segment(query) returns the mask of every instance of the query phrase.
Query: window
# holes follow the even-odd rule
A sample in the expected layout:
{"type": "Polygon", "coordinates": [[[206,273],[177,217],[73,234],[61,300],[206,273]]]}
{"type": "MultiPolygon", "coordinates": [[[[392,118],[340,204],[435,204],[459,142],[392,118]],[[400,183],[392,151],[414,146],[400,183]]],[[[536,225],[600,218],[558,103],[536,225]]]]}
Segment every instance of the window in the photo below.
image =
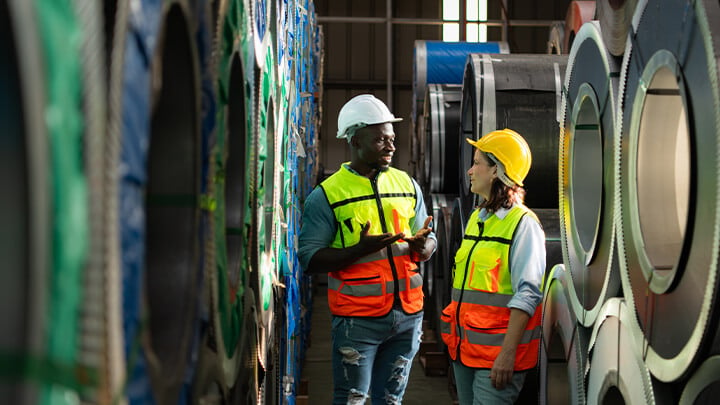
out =
{"type": "MultiPolygon", "coordinates": [[[[466,40],[469,42],[487,42],[487,26],[483,24],[479,24],[476,22],[487,20],[487,0],[468,0],[466,12],[466,40]]],[[[460,0],[443,0],[443,20],[449,22],[443,24],[443,41],[458,41],[460,37],[459,32],[460,12],[459,14],[460,0]]]]}

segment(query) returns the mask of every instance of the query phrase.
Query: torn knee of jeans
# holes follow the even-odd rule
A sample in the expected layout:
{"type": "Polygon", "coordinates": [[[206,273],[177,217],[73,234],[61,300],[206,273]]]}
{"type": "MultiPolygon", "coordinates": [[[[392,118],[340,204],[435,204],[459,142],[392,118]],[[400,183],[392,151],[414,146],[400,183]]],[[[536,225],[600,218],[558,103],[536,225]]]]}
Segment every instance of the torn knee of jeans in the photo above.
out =
{"type": "Polygon", "coordinates": [[[402,356],[398,356],[393,366],[393,370],[390,376],[390,381],[395,380],[399,385],[403,385],[405,379],[407,374],[405,371],[407,367],[411,360],[402,356]]]}
{"type": "Polygon", "coordinates": [[[367,396],[367,394],[358,390],[352,387],[349,391],[347,405],[361,405],[365,403],[365,400],[367,396]]]}
{"type": "Polygon", "coordinates": [[[344,364],[354,365],[358,366],[360,360],[365,357],[359,353],[356,349],[349,347],[342,347],[337,350],[344,356],[342,360],[344,364]]]}
{"type": "Polygon", "coordinates": [[[389,405],[397,405],[401,404],[401,400],[400,400],[399,396],[391,394],[386,390],[385,395],[385,403],[389,405]]]}

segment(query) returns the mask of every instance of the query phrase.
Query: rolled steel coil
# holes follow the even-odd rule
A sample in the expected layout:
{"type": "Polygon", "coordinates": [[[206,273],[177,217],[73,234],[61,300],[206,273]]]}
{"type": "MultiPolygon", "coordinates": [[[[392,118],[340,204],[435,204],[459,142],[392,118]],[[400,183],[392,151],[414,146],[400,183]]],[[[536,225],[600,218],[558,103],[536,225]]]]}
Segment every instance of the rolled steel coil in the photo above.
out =
{"type": "Polygon", "coordinates": [[[551,23],[548,37],[547,50],[546,54],[554,54],[559,55],[568,53],[568,49],[563,48],[564,43],[565,29],[565,21],[559,21],[551,23]]]}
{"type": "Polygon", "coordinates": [[[5,243],[0,244],[0,250],[5,266],[0,275],[0,314],[4,323],[4,332],[0,338],[0,362],[6,367],[0,382],[0,397],[11,403],[23,404],[40,403],[41,392],[50,382],[24,371],[31,358],[47,360],[52,358],[46,354],[46,343],[48,291],[51,287],[50,274],[53,231],[52,216],[52,180],[48,161],[51,138],[44,118],[47,106],[46,86],[49,81],[42,68],[44,58],[38,18],[33,3],[22,0],[14,0],[0,3],[0,55],[3,73],[0,77],[0,103],[4,106],[0,113],[4,128],[0,153],[0,183],[5,190],[0,211],[0,232],[5,243]]]}
{"type": "Polygon", "coordinates": [[[574,0],[570,2],[566,13],[564,40],[562,49],[566,50],[570,50],[577,34],[583,24],[594,19],[596,11],[596,1],[590,0],[574,0]]]}
{"type": "Polygon", "coordinates": [[[633,33],[627,42],[620,79],[620,115],[617,121],[616,166],[619,189],[616,200],[616,222],[623,293],[645,340],[644,359],[650,372],[661,381],[670,382],[688,375],[703,358],[718,352],[718,264],[720,240],[720,185],[718,181],[720,125],[720,95],[717,60],[720,53],[720,5],[715,1],[665,1],[661,7],[646,1],[640,1],[633,19],[633,33]]]}
{"type": "Polygon", "coordinates": [[[675,403],[669,387],[659,382],[652,377],[643,360],[643,346],[642,337],[632,323],[633,312],[622,298],[610,298],[603,306],[593,330],[590,341],[589,370],[587,374],[587,403],[590,405],[606,403],[645,404],[670,404],[675,403]]]}
{"type": "Polygon", "coordinates": [[[467,218],[474,205],[475,196],[470,192],[469,178],[466,173],[472,162],[473,148],[464,138],[476,139],[496,129],[509,128],[518,131],[527,141],[533,153],[533,167],[524,182],[527,193],[526,203],[531,208],[556,208],[558,204],[557,180],[558,148],[559,117],[562,79],[568,58],[564,55],[505,55],[473,54],[468,57],[464,76],[461,106],[461,132],[457,149],[459,158],[458,173],[460,180],[460,194],[463,214],[467,218]]]}
{"type": "Polygon", "coordinates": [[[681,394],[679,401],[679,405],[689,405],[712,404],[716,402],[720,392],[720,380],[717,379],[720,377],[720,356],[714,355],[704,360],[698,368],[693,373],[685,385],[681,394]]]}
{"type": "Polygon", "coordinates": [[[420,40],[416,40],[414,44],[413,89],[413,101],[412,119],[414,123],[422,111],[428,84],[462,84],[465,65],[467,56],[472,53],[509,54],[509,45],[505,42],[451,42],[420,40]]]}
{"type": "Polygon", "coordinates": [[[571,304],[572,284],[570,275],[561,263],[552,268],[543,288],[545,293],[542,306],[542,333],[539,357],[539,399],[541,404],[584,404],[586,397],[585,374],[590,333],[590,329],[584,327],[579,323],[571,304]]]}
{"type": "Polygon", "coordinates": [[[256,291],[252,288],[250,267],[258,272],[258,260],[250,243],[257,244],[256,213],[251,207],[256,199],[254,191],[257,175],[257,158],[257,137],[253,136],[256,126],[255,111],[256,65],[253,40],[251,36],[251,22],[250,5],[247,0],[227,0],[220,3],[217,18],[218,22],[213,62],[216,79],[217,108],[214,153],[212,159],[212,190],[215,203],[211,225],[214,237],[209,240],[214,254],[208,256],[212,261],[207,267],[207,285],[209,290],[212,337],[211,348],[215,348],[223,378],[221,389],[230,398],[242,402],[253,403],[258,401],[258,349],[257,302],[256,291]]]}
{"type": "Polygon", "coordinates": [[[268,47],[272,41],[271,29],[273,17],[273,3],[277,0],[249,0],[250,9],[252,36],[254,43],[253,47],[255,51],[256,61],[257,67],[262,69],[267,61],[266,54],[268,47]]]}
{"type": "Polygon", "coordinates": [[[637,6],[638,0],[598,0],[596,3],[596,17],[599,23],[603,41],[609,53],[615,56],[620,56],[624,53],[628,35],[630,31],[633,15],[637,6]]]}
{"type": "Polygon", "coordinates": [[[580,29],[570,51],[562,98],[562,123],[560,129],[560,153],[559,172],[561,225],[563,256],[565,265],[577,295],[572,297],[571,303],[580,323],[588,328],[592,325],[606,299],[619,293],[620,281],[615,249],[614,204],[616,185],[614,174],[614,156],[616,105],[620,61],[607,53],[598,22],[588,22],[580,29]]]}
{"type": "Polygon", "coordinates": [[[462,86],[450,84],[430,84],[427,88],[422,123],[423,131],[418,133],[420,152],[419,162],[421,166],[418,172],[422,174],[420,179],[417,179],[427,193],[457,194],[459,189],[457,172],[453,166],[457,160],[457,154],[454,146],[458,144],[458,140],[460,125],[460,99],[462,95],[462,86]]]}
{"type": "Polygon", "coordinates": [[[438,343],[438,350],[442,351],[445,347],[440,335],[439,328],[440,317],[442,310],[450,301],[449,280],[452,276],[450,267],[452,258],[449,244],[450,228],[452,217],[452,205],[455,197],[450,195],[433,194],[431,195],[434,230],[437,240],[437,249],[425,267],[424,282],[423,288],[426,294],[427,307],[432,307],[427,316],[431,321],[432,326],[436,333],[435,339],[438,343]]]}
{"type": "Polygon", "coordinates": [[[126,356],[133,359],[133,368],[129,370],[127,396],[130,401],[176,401],[184,394],[192,353],[195,349],[199,318],[202,242],[200,237],[202,165],[202,152],[199,72],[193,17],[189,6],[183,1],[158,2],[145,1],[130,9],[123,72],[124,80],[122,146],[120,161],[120,196],[121,238],[126,356]]]}

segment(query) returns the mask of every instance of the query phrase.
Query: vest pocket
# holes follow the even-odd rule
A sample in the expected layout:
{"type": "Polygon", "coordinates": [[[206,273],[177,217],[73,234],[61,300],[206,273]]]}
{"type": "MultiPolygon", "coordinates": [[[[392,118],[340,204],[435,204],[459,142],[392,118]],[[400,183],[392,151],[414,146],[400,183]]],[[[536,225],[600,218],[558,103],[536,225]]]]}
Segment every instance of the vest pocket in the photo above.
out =
{"type": "Polygon", "coordinates": [[[494,362],[503,344],[507,329],[509,317],[504,315],[488,313],[479,313],[475,311],[467,311],[464,316],[465,332],[468,344],[465,351],[473,358],[487,362],[494,362]]]}
{"type": "Polygon", "coordinates": [[[447,345],[449,353],[453,359],[455,355],[460,338],[457,334],[457,302],[453,301],[446,307],[442,311],[440,318],[440,325],[439,325],[443,342],[447,345]]]}
{"type": "Polygon", "coordinates": [[[385,303],[385,282],[380,275],[373,276],[343,279],[338,290],[337,302],[337,306],[354,305],[359,306],[364,308],[369,307],[382,307],[385,303]]]}
{"type": "Polygon", "coordinates": [[[494,293],[499,292],[500,272],[503,263],[499,251],[493,248],[479,248],[469,259],[471,262],[468,268],[469,273],[468,286],[472,290],[494,293]]]}

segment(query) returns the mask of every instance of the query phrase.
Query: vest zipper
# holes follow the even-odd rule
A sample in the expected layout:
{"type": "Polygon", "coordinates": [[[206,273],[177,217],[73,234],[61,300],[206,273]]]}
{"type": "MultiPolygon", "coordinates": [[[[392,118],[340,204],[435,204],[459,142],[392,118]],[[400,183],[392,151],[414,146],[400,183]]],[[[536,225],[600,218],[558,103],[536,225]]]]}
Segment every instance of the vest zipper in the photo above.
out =
{"type": "Polygon", "coordinates": [[[463,281],[461,286],[460,295],[458,299],[458,304],[456,310],[456,321],[457,319],[456,328],[457,328],[456,332],[460,336],[459,342],[456,348],[456,357],[462,364],[460,356],[461,351],[460,350],[462,343],[462,331],[460,321],[460,310],[462,303],[462,299],[464,294],[466,281],[468,276],[468,269],[470,262],[470,258],[477,244],[479,243],[484,231],[484,222],[480,221],[478,223],[478,237],[473,244],[468,254],[468,259],[466,262],[463,277],[463,281]]]}
{"type": "MultiPolygon", "coordinates": [[[[384,212],[381,199],[379,195],[380,194],[377,185],[377,180],[381,172],[377,172],[379,173],[371,180],[371,184],[377,205],[379,216],[383,233],[388,233],[388,228],[385,219],[384,212]]],[[[400,303],[399,292],[399,280],[396,267],[394,261],[391,245],[386,247],[389,262],[393,277],[394,289],[393,293],[394,299],[393,308],[398,303],[400,303]]]]}

